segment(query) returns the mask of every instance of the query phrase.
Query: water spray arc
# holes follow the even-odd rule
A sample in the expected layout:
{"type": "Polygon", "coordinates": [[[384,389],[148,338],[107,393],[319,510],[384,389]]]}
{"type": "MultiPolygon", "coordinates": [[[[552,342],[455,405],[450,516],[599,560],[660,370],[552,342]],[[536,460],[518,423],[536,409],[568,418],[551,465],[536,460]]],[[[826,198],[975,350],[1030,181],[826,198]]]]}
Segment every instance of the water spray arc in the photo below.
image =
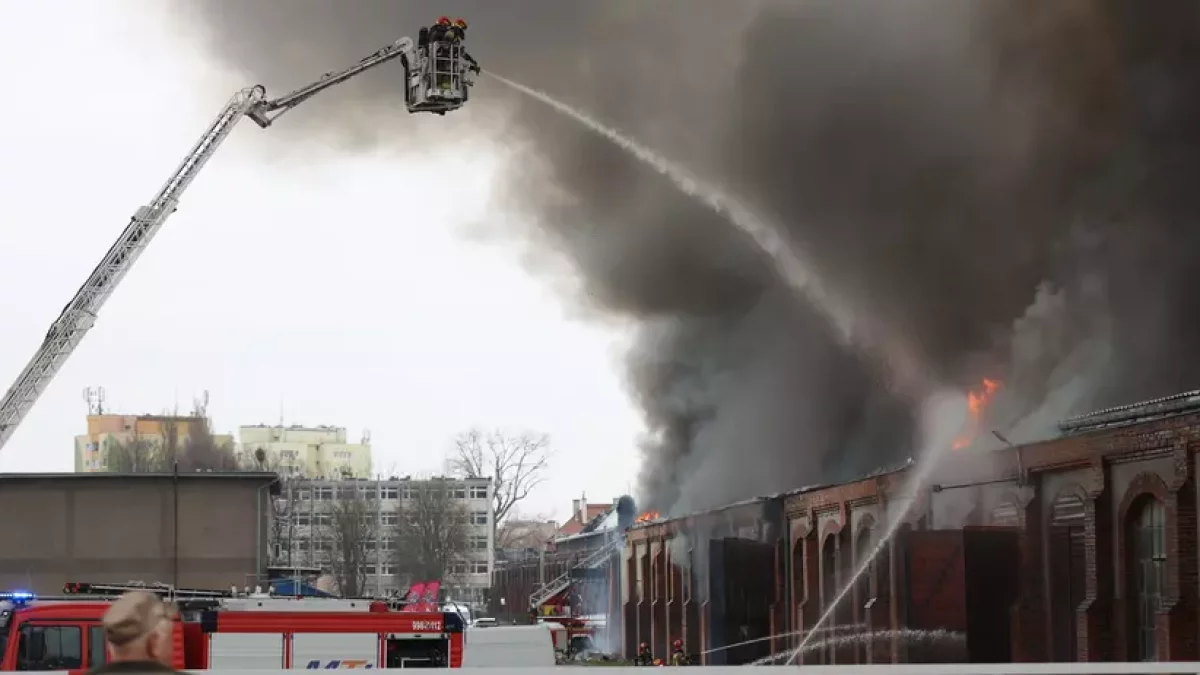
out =
{"type": "MultiPolygon", "coordinates": [[[[964,633],[941,630],[896,629],[890,630],[869,631],[826,637],[809,644],[807,638],[801,647],[797,648],[796,653],[806,653],[818,651],[827,648],[838,648],[850,646],[868,645],[878,642],[896,640],[901,641],[909,645],[922,644],[964,644],[966,637],[964,633]]],[[[772,665],[785,656],[786,652],[754,661],[750,665],[772,665]]],[[[792,654],[785,665],[790,665],[795,656],[792,654]]]]}
{"type": "Polygon", "coordinates": [[[927,388],[922,368],[910,349],[870,317],[857,312],[818,275],[813,264],[782,233],[782,228],[771,225],[749,208],[720,189],[619,131],[545,93],[494,73],[486,73],[489,77],[562,113],[607,139],[670,181],[680,190],[724,218],[752,241],[771,261],[778,276],[797,295],[806,299],[821,313],[835,330],[842,343],[870,358],[882,362],[896,387],[903,391],[918,392],[927,388]]]}
{"type": "Polygon", "coordinates": [[[860,578],[894,537],[919,499],[920,492],[928,482],[933,470],[946,451],[945,446],[939,446],[925,455],[917,465],[907,487],[908,494],[902,497],[904,504],[889,520],[887,528],[868,554],[858,565],[798,647],[793,650],[785,664],[790,666],[800,654],[807,652],[813,639],[831,618],[839,605],[845,600],[860,578]]]}
{"type": "MultiPolygon", "coordinates": [[[[750,239],[772,262],[776,272],[792,291],[809,301],[830,322],[844,344],[884,365],[898,389],[914,393],[928,391],[929,387],[918,361],[904,343],[882,331],[869,317],[857,314],[828,287],[801,254],[781,234],[781,229],[768,224],[747,207],[717,188],[695,177],[688,171],[616,130],[547,94],[490,72],[491,78],[568,116],[609,140],[669,180],[683,192],[699,201],[724,218],[750,239]]],[[[788,666],[802,653],[812,649],[812,641],[820,635],[836,609],[906,520],[938,462],[950,446],[937,443],[921,457],[908,484],[909,494],[901,508],[892,516],[883,535],[860,563],[818,620],[787,658],[788,666]]]]}
{"type": "Polygon", "coordinates": [[[861,577],[884,549],[888,546],[915,506],[941,459],[951,450],[960,450],[970,446],[979,432],[981,415],[1001,385],[998,381],[984,378],[980,390],[967,392],[968,428],[966,435],[960,435],[950,444],[937,442],[930,445],[928,450],[920,457],[906,486],[907,494],[900,497],[904,504],[890,516],[883,534],[856,568],[797,648],[791,651],[785,665],[791,665],[799,655],[809,650],[813,639],[831,618],[837,608],[845,599],[861,577]]]}

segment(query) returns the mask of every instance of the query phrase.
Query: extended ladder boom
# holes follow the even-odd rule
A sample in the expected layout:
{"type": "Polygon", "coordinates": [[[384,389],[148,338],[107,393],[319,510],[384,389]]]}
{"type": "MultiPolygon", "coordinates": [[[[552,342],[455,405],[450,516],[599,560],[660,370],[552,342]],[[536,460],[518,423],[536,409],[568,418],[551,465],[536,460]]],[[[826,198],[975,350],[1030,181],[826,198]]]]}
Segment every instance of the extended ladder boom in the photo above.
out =
{"type": "MultiPolygon", "coordinates": [[[[138,209],[118,239],[51,326],[38,350],[0,402],[0,449],[4,446],[22,420],[93,325],[102,306],[167,219],[176,209],[181,196],[244,115],[264,128],[285,112],[324,90],[398,57],[404,56],[406,89],[417,62],[426,63],[428,59],[415,55],[411,38],[401,38],[344,70],[327,74],[314,83],[274,100],[267,100],[265,88],[258,85],[241,90],[231,99],[149,204],[138,209]]],[[[445,103],[445,110],[461,107],[460,103],[445,103]]]]}
{"type": "Polygon", "coordinates": [[[38,350],[0,402],[0,449],[5,443],[92,326],[102,306],[167,219],[177,209],[178,199],[244,115],[265,98],[265,88],[257,86],[240,91],[232,98],[148,205],[139,208],[117,240],[51,326],[38,350]]]}

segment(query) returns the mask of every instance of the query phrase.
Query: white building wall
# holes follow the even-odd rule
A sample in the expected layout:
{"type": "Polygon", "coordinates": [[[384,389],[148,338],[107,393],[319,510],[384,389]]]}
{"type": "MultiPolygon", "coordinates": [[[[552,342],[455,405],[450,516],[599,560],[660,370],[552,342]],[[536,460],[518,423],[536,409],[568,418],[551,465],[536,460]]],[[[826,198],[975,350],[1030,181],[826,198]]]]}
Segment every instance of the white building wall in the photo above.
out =
{"type": "MultiPolygon", "coordinates": [[[[329,570],[332,556],[331,512],[341,490],[357,489],[376,504],[374,560],[367,568],[367,593],[373,596],[386,596],[406,590],[405,580],[399,579],[393,562],[394,532],[397,521],[396,511],[411,490],[423,482],[412,480],[341,480],[337,481],[294,479],[285,482],[273,510],[274,520],[268,531],[272,566],[320,567],[329,570]]],[[[494,512],[490,479],[462,479],[447,483],[463,498],[469,524],[467,560],[457,565],[452,577],[441,581],[452,599],[472,604],[482,603],[484,589],[490,587],[494,558],[494,512]]]]}

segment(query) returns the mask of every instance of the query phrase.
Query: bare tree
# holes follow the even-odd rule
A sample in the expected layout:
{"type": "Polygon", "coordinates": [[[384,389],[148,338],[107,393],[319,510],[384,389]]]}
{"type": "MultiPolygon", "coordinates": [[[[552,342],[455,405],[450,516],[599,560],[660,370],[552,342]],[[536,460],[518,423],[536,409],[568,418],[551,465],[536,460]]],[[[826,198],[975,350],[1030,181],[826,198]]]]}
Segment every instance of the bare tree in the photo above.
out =
{"type": "Polygon", "coordinates": [[[448,463],[455,475],[466,477],[490,477],[493,481],[494,523],[501,523],[518,503],[527,498],[533,489],[545,480],[544,474],[552,452],[547,434],[524,432],[513,435],[497,430],[486,433],[478,429],[471,429],[457,436],[448,463]]]}
{"type": "Polygon", "coordinates": [[[436,478],[427,481],[413,482],[408,491],[409,497],[403,501],[397,513],[395,559],[398,578],[414,580],[444,580],[450,577],[455,563],[465,561],[469,552],[469,529],[465,504],[453,495],[450,482],[443,478],[436,478]]]}
{"type": "Polygon", "coordinates": [[[278,497],[274,498],[271,503],[271,517],[269,537],[270,541],[270,565],[276,567],[289,566],[293,565],[293,545],[296,540],[295,533],[295,500],[285,488],[278,497]]]}
{"type": "Polygon", "coordinates": [[[153,439],[144,437],[135,432],[132,437],[123,442],[111,437],[105,438],[103,452],[104,463],[108,471],[116,473],[145,473],[170,471],[169,464],[165,457],[160,443],[153,439]]]}
{"type": "Polygon", "coordinates": [[[295,564],[293,548],[298,540],[296,532],[297,528],[296,519],[298,515],[297,508],[299,502],[295,492],[295,482],[283,478],[281,482],[279,495],[271,501],[270,541],[271,555],[271,565],[278,567],[289,567],[295,564]]]}
{"type": "Polygon", "coordinates": [[[207,471],[236,471],[240,468],[231,442],[227,441],[220,442],[212,435],[207,418],[194,416],[189,422],[188,435],[178,456],[179,470],[184,472],[207,471]]]}
{"type": "Polygon", "coordinates": [[[180,433],[179,416],[177,412],[167,412],[159,419],[161,451],[160,452],[164,472],[171,472],[176,470],[183,451],[182,433],[180,433]]]}
{"type": "Polygon", "coordinates": [[[379,474],[379,479],[395,480],[399,475],[399,467],[398,463],[393,461],[389,463],[387,467],[379,474]]]}
{"type": "Polygon", "coordinates": [[[373,551],[377,538],[375,499],[354,485],[340,486],[331,511],[331,537],[332,543],[331,570],[343,597],[360,597],[364,595],[367,577],[366,566],[374,561],[373,551]]]}
{"type": "Polygon", "coordinates": [[[557,523],[550,519],[540,516],[525,517],[515,512],[510,512],[509,517],[503,525],[499,526],[495,539],[497,548],[506,549],[539,549],[547,540],[552,539],[558,528],[557,523]]]}

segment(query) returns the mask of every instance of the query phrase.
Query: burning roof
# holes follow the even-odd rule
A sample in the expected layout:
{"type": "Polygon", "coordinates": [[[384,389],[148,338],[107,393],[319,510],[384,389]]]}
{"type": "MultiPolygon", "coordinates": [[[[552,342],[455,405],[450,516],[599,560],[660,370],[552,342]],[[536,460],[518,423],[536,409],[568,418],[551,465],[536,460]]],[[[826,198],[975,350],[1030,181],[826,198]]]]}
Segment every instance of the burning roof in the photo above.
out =
{"type": "Polygon", "coordinates": [[[634,522],[635,525],[653,522],[661,520],[662,518],[661,514],[657,511],[646,511],[637,517],[634,522]]]}

